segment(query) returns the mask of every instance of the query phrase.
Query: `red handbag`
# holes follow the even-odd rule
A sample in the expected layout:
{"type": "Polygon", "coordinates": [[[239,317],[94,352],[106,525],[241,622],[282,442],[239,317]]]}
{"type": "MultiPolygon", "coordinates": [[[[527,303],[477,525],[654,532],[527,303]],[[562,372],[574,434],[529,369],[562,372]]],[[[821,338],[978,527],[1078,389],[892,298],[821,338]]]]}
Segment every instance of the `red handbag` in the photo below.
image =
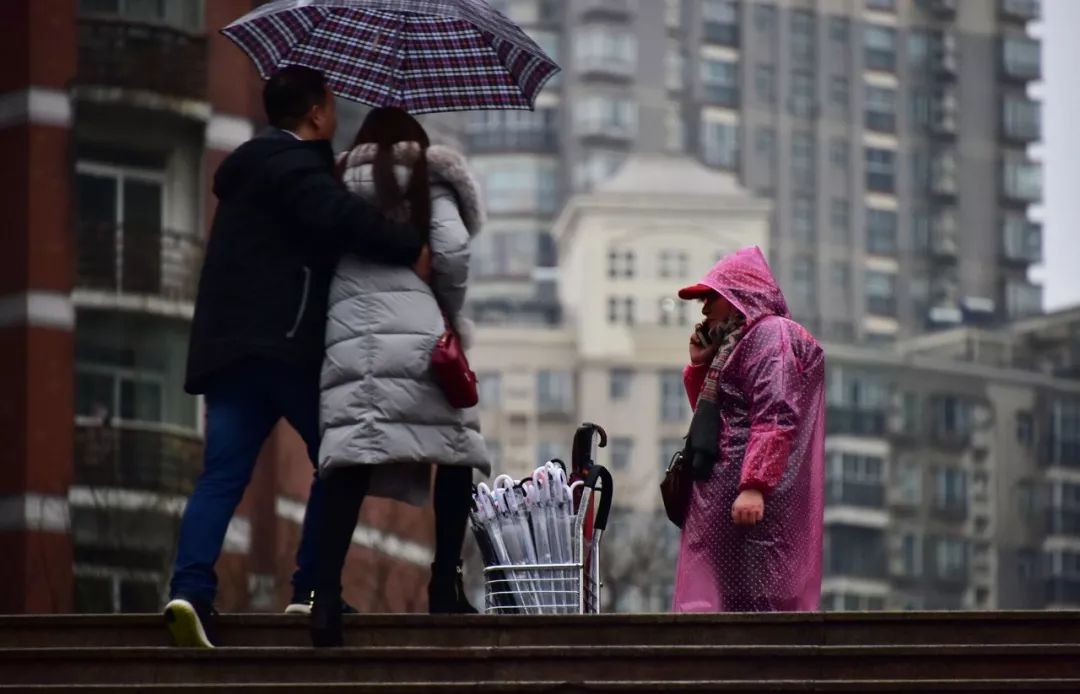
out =
{"type": "Polygon", "coordinates": [[[478,394],[477,377],[470,367],[458,336],[447,320],[446,328],[433,349],[431,361],[435,378],[452,406],[459,409],[466,409],[476,406],[478,402],[478,394]]]}

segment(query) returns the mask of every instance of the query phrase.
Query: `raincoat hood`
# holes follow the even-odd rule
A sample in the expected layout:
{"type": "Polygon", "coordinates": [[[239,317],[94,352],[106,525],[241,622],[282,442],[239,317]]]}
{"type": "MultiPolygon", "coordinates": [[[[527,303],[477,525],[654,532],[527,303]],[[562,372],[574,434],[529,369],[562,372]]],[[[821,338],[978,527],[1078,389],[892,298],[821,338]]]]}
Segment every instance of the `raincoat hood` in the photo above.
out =
{"type": "Polygon", "coordinates": [[[767,261],[760,248],[754,246],[737,251],[722,258],[699,283],[682,289],[678,294],[680,298],[685,300],[700,299],[712,292],[718,293],[744,315],[749,326],[768,316],[791,317],[786,300],[768,265],[767,261]]]}

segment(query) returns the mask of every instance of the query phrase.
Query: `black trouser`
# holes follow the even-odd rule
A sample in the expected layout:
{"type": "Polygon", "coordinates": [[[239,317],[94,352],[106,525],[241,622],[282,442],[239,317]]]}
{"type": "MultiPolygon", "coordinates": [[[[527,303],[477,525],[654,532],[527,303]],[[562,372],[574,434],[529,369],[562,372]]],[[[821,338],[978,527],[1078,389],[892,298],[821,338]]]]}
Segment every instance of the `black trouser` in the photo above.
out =
{"type": "MultiPolygon", "coordinates": [[[[371,466],[358,465],[331,471],[324,482],[325,495],[317,567],[316,600],[320,592],[334,599],[341,593],[341,577],[346,557],[358,519],[361,506],[370,484],[371,466]]],[[[449,572],[459,561],[463,544],[471,497],[472,471],[470,467],[441,465],[437,467],[434,488],[435,552],[434,567],[449,572]]]]}

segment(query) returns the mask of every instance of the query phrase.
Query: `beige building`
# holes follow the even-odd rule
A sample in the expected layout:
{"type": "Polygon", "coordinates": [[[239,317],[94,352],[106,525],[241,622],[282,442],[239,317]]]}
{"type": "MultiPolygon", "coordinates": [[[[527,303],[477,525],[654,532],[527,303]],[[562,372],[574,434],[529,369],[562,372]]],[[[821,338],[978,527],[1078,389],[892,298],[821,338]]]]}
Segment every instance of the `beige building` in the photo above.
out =
{"type": "Polygon", "coordinates": [[[621,477],[619,504],[646,510],[655,509],[655,484],[662,463],[680,444],[690,414],[681,379],[687,340],[699,307],[675,298],[676,290],[701,278],[719,257],[747,245],[767,245],[769,206],[740,189],[732,176],[709,170],[692,159],[662,155],[637,155],[617,175],[594,192],[572,199],[554,227],[559,251],[560,297],[566,320],[561,328],[524,327],[482,328],[471,358],[481,376],[484,429],[505,471],[519,476],[549,457],[568,457],[572,433],[581,420],[601,423],[611,436],[605,462],[621,477]]]}

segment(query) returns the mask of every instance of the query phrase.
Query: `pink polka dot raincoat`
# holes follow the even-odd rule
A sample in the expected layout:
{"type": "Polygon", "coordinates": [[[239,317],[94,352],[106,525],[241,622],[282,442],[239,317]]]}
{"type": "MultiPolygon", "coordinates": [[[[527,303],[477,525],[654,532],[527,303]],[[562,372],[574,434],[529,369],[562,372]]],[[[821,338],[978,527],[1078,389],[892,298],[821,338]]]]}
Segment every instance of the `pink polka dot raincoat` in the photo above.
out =
{"type": "MultiPolygon", "coordinates": [[[[674,595],[674,612],[811,611],[820,608],[824,479],[824,353],[810,332],[790,319],[787,304],[759,248],[749,248],[723,258],[696,288],[716,290],[747,318],[746,332],[722,369],[718,390],[718,408],[720,412],[719,457],[708,479],[695,482],[682,532],[674,595]],[[764,519],[755,526],[735,526],[730,509],[739,493],[748,488],[762,491],[765,501],[764,519]]],[[[708,367],[689,366],[684,371],[685,386],[694,408],[708,367]]],[[[681,295],[692,296],[695,288],[689,288],[681,295]]]]}

